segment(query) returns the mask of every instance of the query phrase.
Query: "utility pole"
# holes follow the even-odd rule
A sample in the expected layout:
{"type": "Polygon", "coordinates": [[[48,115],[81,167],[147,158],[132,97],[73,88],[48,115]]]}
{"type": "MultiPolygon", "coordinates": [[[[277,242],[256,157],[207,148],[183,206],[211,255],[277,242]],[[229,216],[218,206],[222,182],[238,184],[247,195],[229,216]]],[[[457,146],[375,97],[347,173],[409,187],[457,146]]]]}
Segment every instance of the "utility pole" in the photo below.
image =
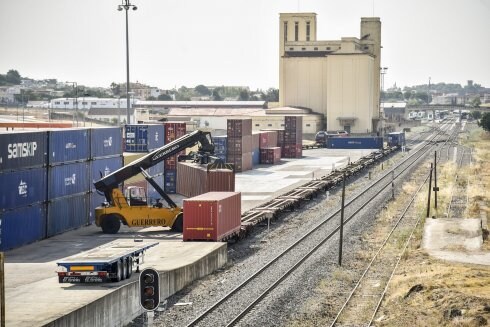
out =
{"type": "Polygon", "coordinates": [[[427,210],[426,217],[428,218],[430,215],[430,201],[432,189],[432,177],[433,167],[433,163],[431,163],[430,166],[430,171],[429,188],[428,197],[427,210]]]}
{"type": "Polygon", "coordinates": [[[342,266],[342,258],[343,238],[343,233],[344,217],[344,213],[345,193],[345,171],[343,174],[343,186],[342,191],[341,210],[341,215],[340,228],[339,247],[339,253],[338,262],[339,266],[342,266]]]}

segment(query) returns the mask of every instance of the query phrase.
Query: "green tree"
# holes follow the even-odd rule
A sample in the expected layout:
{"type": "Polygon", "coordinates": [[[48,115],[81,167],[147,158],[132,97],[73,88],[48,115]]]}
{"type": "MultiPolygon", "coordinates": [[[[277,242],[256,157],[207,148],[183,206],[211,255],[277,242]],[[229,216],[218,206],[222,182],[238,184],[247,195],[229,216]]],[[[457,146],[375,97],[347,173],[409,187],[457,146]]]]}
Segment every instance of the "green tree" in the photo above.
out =
{"type": "Polygon", "coordinates": [[[475,97],[471,102],[471,104],[470,102],[471,106],[475,107],[479,107],[481,105],[481,101],[479,97],[475,97]]]}
{"type": "Polygon", "coordinates": [[[250,95],[248,91],[249,90],[243,89],[245,90],[241,90],[239,96],[239,100],[242,101],[248,101],[250,97],[250,95]]]}
{"type": "Polygon", "coordinates": [[[2,74],[0,74],[0,86],[6,85],[7,83],[6,79],[6,75],[2,74]]]}
{"type": "Polygon", "coordinates": [[[166,94],[160,94],[157,99],[161,101],[172,101],[173,99],[170,95],[166,94]]]}
{"type": "Polygon", "coordinates": [[[194,89],[195,91],[201,95],[211,95],[211,91],[206,86],[202,85],[197,85],[194,89]]]}
{"type": "Polygon", "coordinates": [[[220,96],[219,89],[220,88],[215,88],[217,89],[214,89],[212,94],[214,102],[215,101],[221,101],[224,99],[220,96]]]}
{"type": "Polygon", "coordinates": [[[490,112],[485,112],[482,116],[481,120],[478,123],[478,125],[484,129],[485,131],[490,132],[490,112]]]}
{"type": "Polygon", "coordinates": [[[110,86],[111,90],[113,94],[113,95],[117,96],[121,94],[121,90],[120,85],[114,82],[112,82],[110,86]]]}
{"type": "Polygon", "coordinates": [[[279,100],[279,90],[274,88],[269,88],[266,92],[263,97],[263,100],[269,102],[278,102],[279,100]]]}
{"type": "Polygon", "coordinates": [[[480,111],[472,111],[470,114],[473,118],[474,119],[478,120],[479,119],[483,116],[482,115],[480,111]]]}
{"type": "Polygon", "coordinates": [[[21,76],[17,70],[12,70],[12,69],[8,71],[6,75],[6,79],[7,83],[15,85],[20,85],[21,83],[21,76]]]}

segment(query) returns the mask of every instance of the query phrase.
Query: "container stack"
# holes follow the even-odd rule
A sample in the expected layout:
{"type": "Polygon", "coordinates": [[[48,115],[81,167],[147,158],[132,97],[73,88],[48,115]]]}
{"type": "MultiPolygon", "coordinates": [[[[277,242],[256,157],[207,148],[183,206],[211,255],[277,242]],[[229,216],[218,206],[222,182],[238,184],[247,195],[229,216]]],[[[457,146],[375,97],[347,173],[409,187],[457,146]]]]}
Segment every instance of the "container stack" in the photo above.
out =
{"type": "MultiPolygon", "coordinates": [[[[164,179],[165,181],[164,192],[173,194],[176,193],[177,177],[177,164],[179,155],[185,155],[185,150],[170,157],[164,161],[164,179]]],[[[186,133],[186,124],[184,123],[169,122],[164,124],[165,130],[165,144],[168,144],[173,141],[185,135],[186,133]]]]}
{"type": "Polygon", "coordinates": [[[260,151],[260,160],[261,164],[269,164],[273,165],[279,163],[281,159],[281,152],[282,152],[280,147],[270,147],[266,148],[261,148],[260,151]]]}
{"type": "Polygon", "coordinates": [[[89,220],[90,200],[89,195],[91,178],[89,168],[90,148],[90,137],[89,130],[85,129],[67,129],[63,130],[53,130],[48,132],[48,143],[47,198],[48,202],[47,209],[47,223],[46,236],[49,237],[87,224],[89,220]]]}
{"type": "Polygon", "coordinates": [[[234,164],[236,172],[243,172],[252,169],[252,119],[227,119],[227,162],[234,164]]]}
{"type": "Polygon", "coordinates": [[[228,136],[225,135],[221,136],[213,136],[212,139],[215,146],[215,148],[214,155],[219,158],[225,162],[226,162],[227,158],[226,156],[227,154],[227,137],[228,136]]]}
{"type": "Polygon", "coordinates": [[[2,251],[10,249],[42,239],[46,237],[46,213],[47,171],[45,167],[47,152],[47,132],[22,132],[13,134],[0,134],[0,183],[1,187],[0,196],[0,250],[2,251]]]}
{"type": "Polygon", "coordinates": [[[183,208],[185,215],[183,230],[183,241],[194,240],[222,241],[232,237],[240,232],[241,224],[241,194],[233,192],[210,192],[183,201],[183,208]]]}
{"type": "Polygon", "coordinates": [[[260,132],[258,131],[253,131],[252,134],[252,165],[255,166],[259,164],[260,164],[260,132]]]}
{"type": "Polygon", "coordinates": [[[109,128],[93,128],[89,130],[90,134],[90,174],[91,178],[90,193],[90,202],[89,223],[93,223],[95,219],[95,208],[102,205],[106,200],[104,195],[97,192],[95,188],[94,183],[104,177],[122,167],[123,163],[123,155],[122,148],[123,144],[122,139],[122,129],[119,127],[111,127],[109,128]]]}
{"type": "MultiPolygon", "coordinates": [[[[281,151],[283,151],[284,148],[284,136],[285,130],[283,129],[264,129],[260,131],[263,132],[271,132],[276,133],[276,145],[271,146],[274,147],[279,147],[282,149],[281,151]]],[[[272,144],[274,144],[273,141],[268,141],[268,139],[267,138],[267,142],[272,142],[272,144]]],[[[282,155],[282,153],[284,152],[281,152],[281,157],[282,155]]],[[[269,136],[264,136],[267,137],[269,136]]]]}
{"type": "Polygon", "coordinates": [[[164,145],[164,126],[156,124],[152,125],[144,125],[139,124],[135,125],[126,125],[125,128],[124,138],[125,140],[125,152],[150,152],[164,145]]]}
{"type": "Polygon", "coordinates": [[[231,192],[235,191],[235,176],[233,170],[227,169],[208,169],[206,165],[202,165],[194,163],[179,162],[177,166],[178,167],[177,174],[177,193],[181,194],[187,197],[194,197],[205,193],[214,191],[219,192],[231,192]]]}
{"type": "Polygon", "coordinates": [[[283,144],[283,152],[282,154],[284,158],[302,158],[302,116],[285,116],[285,126],[283,144]]]}

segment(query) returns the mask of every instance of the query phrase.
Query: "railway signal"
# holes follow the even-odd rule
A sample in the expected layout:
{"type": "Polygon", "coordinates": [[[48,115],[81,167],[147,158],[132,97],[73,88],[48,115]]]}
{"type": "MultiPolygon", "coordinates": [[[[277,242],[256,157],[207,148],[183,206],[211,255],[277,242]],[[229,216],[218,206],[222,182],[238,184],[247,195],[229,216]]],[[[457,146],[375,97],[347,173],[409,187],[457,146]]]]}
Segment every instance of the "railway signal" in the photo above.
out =
{"type": "Polygon", "coordinates": [[[143,308],[148,311],[154,311],[158,307],[159,303],[160,296],[159,287],[159,277],[158,273],[155,269],[151,268],[146,268],[141,272],[139,280],[140,284],[140,303],[143,308]]]}

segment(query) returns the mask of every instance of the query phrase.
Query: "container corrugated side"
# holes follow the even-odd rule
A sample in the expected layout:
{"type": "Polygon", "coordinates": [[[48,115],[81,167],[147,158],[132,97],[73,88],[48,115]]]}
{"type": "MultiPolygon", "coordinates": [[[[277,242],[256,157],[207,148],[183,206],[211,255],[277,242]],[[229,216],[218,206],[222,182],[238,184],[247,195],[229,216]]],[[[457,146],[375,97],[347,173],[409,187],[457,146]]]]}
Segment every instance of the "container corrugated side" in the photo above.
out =
{"type": "Polygon", "coordinates": [[[91,183],[90,187],[93,191],[95,188],[94,183],[104,177],[122,167],[123,160],[122,156],[116,156],[118,157],[102,158],[97,159],[89,162],[90,169],[91,183]]]}
{"type": "Polygon", "coordinates": [[[0,173],[0,183],[1,187],[0,192],[0,209],[6,210],[26,206],[34,203],[46,201],[46,193],[47,189],[46,185],[47,181],[47,172],[46,168],[39,168],[35,169],[24,170],[0,173]]]}
{"type": "Polygon", "coordinates": [[[124,134],[125,138],[125,151],[130,152],[149,152],[164,145],[164,137],[165,139],[164,130],[164,126],[159,124],[151,125],[138,124],[136,125],[126,125],[124,134]]]}
{"type": "Polygon", "coordinates": [[[89,130],[87,129],[66,129],[64,130],[53,130],[48,132],[48,161],[49,165],[65,164],[66,163],[78,161],[84,161],[88,160],[90,155],[89,130]]]}
{"type": "Polygon", "coordinates": [[[186,123],[184,122],[181,123],[177,122],[166,122],[164,123],[165,133],[165,144],[167,144],[185,135],[186,133],[186,123]]]}
{"type": "Polygon", "coordinates": [[[3,251],[11,249],[43,239],[46,237],[46,205],[41,203],[30,206],[19,208],[15,210],[0,212],[0,250],[3,251]]]}
{"type": "Polygon", "coordinates": [[[0,133],[0,171],[9,171],[27,168],[42,167],[46,165],[47,159],[48,144],[47,137],[47,132],[16,132],[14,133],[0,133]]]}
{"type": "Polygon", "coordinates": [[[90,179],[89,166],[89,162],[82,162],[80,163],[75,163],[51,167],[48,168],[48,200],[56,198],[89,191],[91,187],[90,179]]]}
{"type": "Polygon", "coordinates": [[[122,141],[122,127],[111,127],[107,128],[90,128],[90,158],[97,158],[111,156],[122,155],[122,150],[123,146],[122,141]]]}
{"type": "Polygon", "coordinates": [[[227,136],[230,137],[240,137],[250,135],[252,135],[252,120],[250,119],[228,119],[227,122],[227,136]]]}
{"type": "Polygon", "coordinates": [[[273,147],[269,148],[263,148],[260,150],[261,156],[260,155],[260,160],[262,164],[276,164],[280,161],[281,157],[281,148],[279,147],[273,147]]]}
{"type": "Polygon", "coordinates": [[[205,193],[212,191],[221,191],[226,192],[235,190],[235,176],[233,170],[225,169],[212,169],[208,171],[206,165],[202,165],[191,163],[180,162],[178,165],[177,178],[177,187],[176,189],[177,193],[190,197],[196,196],[205,193]]]}
{"type": "MultiPolygon", "coordinates": [[[[162,197],[151,184],[148,183],[147,188],[147,195],[149,203],[150,204],[156,204],[158,199],[162,200],[160,202],[164,203],[166,205],[164,199],[163,201],[162,197]]],[[[165,176],[162,175],[155,177],[153,179],[163,190],[164,181],[164,177],[165,176]]]]}
{"type": "Polygon", "coordinates": [[[246,171],[252,169],[253,164],[252,163],[252,153],[251,152],[247,153],[239,154],[227,153],[227,160],[225,160],[229,163],[233,163],[235,168],[236,173],[237,172],[241,172],[246,171]]]}
{"type": "Polygon", "coordinates": [[[175,194],[176,193],[177,183],[177,170],[165,170],[164,175],[164,191],[167,193],[171,194],[175,194]]]}
{"type": "Polygon", "coordinates": [[[278,133],[275,131],[261,131],[259,135],[259,147],[262,148],[276,147],[278,142],[277,141],[278,133]]]}
{"type": "Polygon", "coordinates": [[[47,211],[47,238],[85,225],[89,223],[90,195],[87,193],[54,199],[48,202],[47,211]]]}
{"type": "Polygon", "coordinates": [[[209,192],[193,198],[184,200],[183,202],[184,218],[183,241],[194,240],[205,240],[220,241],[234,234],[239,232],[241,223],[241,194],[233,192],[209,192]]]}
{"type": "Polygon", "coordinates": [[[148,125],[148,135],[147,133],[148,141],[148,151],[151,151],[161,147],[165,144],[165,129],[162,123],[157,125],[148,125]]]}
{"type": "Polygon", "coordinates": [[[96,208],[102,205],[106,200],[105,196],[100,194],[95,191],[93,191],[89,193],[90,203],[90,208],[88,214],[88,223],[90,224],[94,223],[95,219],[95,208],[96,208]]]}
{"type": "Polygon", "coordinates": [[[379,149],[383,147],[383,138],[381,137],[341,137],[337,138],[327,138],[327,148],[355,149],[379,149]]]}

